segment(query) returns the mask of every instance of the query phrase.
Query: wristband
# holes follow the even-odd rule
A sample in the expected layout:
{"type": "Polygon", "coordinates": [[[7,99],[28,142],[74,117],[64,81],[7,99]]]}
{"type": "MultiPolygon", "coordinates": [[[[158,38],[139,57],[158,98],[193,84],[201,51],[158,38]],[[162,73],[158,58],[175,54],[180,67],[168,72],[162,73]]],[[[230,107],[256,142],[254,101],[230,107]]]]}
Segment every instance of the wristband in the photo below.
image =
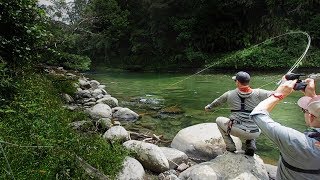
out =
{"type": "Polygon", "coordinates": [[[280,100],[284,99],[284,95],[280,93],[279,93],[276,92],[272,94],[273,97],[274,95],[274,97],[279,99],[280,100]]]}

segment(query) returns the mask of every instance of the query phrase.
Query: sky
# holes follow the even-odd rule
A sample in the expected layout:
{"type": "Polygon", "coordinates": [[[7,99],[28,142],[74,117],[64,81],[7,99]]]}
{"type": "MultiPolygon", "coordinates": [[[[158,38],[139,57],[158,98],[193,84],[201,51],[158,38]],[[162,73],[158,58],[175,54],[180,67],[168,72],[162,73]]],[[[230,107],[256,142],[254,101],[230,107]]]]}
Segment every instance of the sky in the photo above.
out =
{"type": "MultiPolygon", "coordinates": [[[[62,14],[62,17],[55,17],[53,18],[54,20],[63,22],[67,24],[69,23],[67,19],[66,21],[67,17],[66,19],[67,15],[66,15],[67,13],[65,11],[61,10],[62,14]]],[[[53,4],[49,1],[51,0],[38,0],[39,4],[40,5],[44,5],[49,6],[47,5],[51,5],[53,4]]],[[[71,2],[74,0],[64,0],[67,2],[71,2]]]]}
{"type": "Polygon", "coordinates": [[[39,1],[38,0],[39,4],[43,5],[41,4],[48,5],[53,4],[48,1],[50,0],[40,0],[39,1]]]}
{"type": "MultiPolygon", "coordinates": [[[[38,0],[39,4],[49,5],[53,4],[48,0],[38,0]]],[[[69,2],[74,0],[66,0],[66,2],[69,2]]]]}

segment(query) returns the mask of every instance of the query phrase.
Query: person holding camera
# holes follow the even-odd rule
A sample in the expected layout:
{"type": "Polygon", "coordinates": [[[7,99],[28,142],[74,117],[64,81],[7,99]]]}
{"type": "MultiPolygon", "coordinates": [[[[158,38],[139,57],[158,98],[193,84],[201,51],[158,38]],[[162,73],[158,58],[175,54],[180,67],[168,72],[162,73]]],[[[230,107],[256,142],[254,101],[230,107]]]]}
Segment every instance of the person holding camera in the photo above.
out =
{"type": "Polygon", "coordinates": [[[283,180],[287,179],[292,180],[292,179],[303,180],[320,179],[320,103],[320,96],[317,96],[315,92],[315,84],[313,79],[305,79],[306,86],[303,91],[305,96],[300,98],[297,103],[300,108],[301,108],[304,115],[304,119],[306,124],[309,128],[303,133],[289,127],[283,126],[272,119],[269,114],[276,105],[290,94],[300,83],[295,80],[285,80],[276,90],[274,94],[260,103],[253,111],[250,116],[251,118],[268,138],[276,144],[280,151],[280,155],[276,179],[283,180]]]}
{"type": "Polygon", "coordinates": [[[235,152],[236,148],[234,143],[230,135],[236,136],[240,138],[245,140],[245,155],[253,156],[256,149],[255,140],[260,134],[261,132],[257,126],[249,117],[250,114],[254,107],[255,107],[263,100],[270,96],[274,92],[261,89],[253,89],[249,87],[250,79],[250,75],[246,72],[241,71],[231,78],[236,82],[236,89],[228,91],[223,94],[205,107],[205,110],[208,111],[217,106],[227,103],[231,109],[231,113],[229,118],[225,117],[217,117],[216,122],[224,140],[226,145],[226,150],[231,152],[235,152]]]}

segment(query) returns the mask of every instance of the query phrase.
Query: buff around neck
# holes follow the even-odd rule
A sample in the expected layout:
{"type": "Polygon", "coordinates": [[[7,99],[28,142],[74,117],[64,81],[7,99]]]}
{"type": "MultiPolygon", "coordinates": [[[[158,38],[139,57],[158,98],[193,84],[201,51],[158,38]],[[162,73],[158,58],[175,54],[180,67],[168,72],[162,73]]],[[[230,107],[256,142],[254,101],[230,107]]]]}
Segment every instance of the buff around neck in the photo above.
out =
{"type": "Polygon", "coordinates": [[[252,90],[250,86],[241,86],[243,87],[238,87],[238,88],[241,92],[248,93],[252,92],[252,90]]]}

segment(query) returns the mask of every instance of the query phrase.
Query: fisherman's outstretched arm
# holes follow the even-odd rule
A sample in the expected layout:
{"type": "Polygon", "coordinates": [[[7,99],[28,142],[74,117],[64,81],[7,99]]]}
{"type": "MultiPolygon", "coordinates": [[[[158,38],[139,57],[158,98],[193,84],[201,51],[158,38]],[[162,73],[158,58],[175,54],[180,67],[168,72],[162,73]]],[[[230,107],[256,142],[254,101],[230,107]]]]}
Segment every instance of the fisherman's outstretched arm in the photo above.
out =
{"type": "Polygon", "coordinates": [[[228,92],[230,91],[224,93],[224,94],[217,98],[209,104],[206,106],[205,105],[205,110],[208,110],[218,106],[226,102],[228,97],[228,92]]]}

